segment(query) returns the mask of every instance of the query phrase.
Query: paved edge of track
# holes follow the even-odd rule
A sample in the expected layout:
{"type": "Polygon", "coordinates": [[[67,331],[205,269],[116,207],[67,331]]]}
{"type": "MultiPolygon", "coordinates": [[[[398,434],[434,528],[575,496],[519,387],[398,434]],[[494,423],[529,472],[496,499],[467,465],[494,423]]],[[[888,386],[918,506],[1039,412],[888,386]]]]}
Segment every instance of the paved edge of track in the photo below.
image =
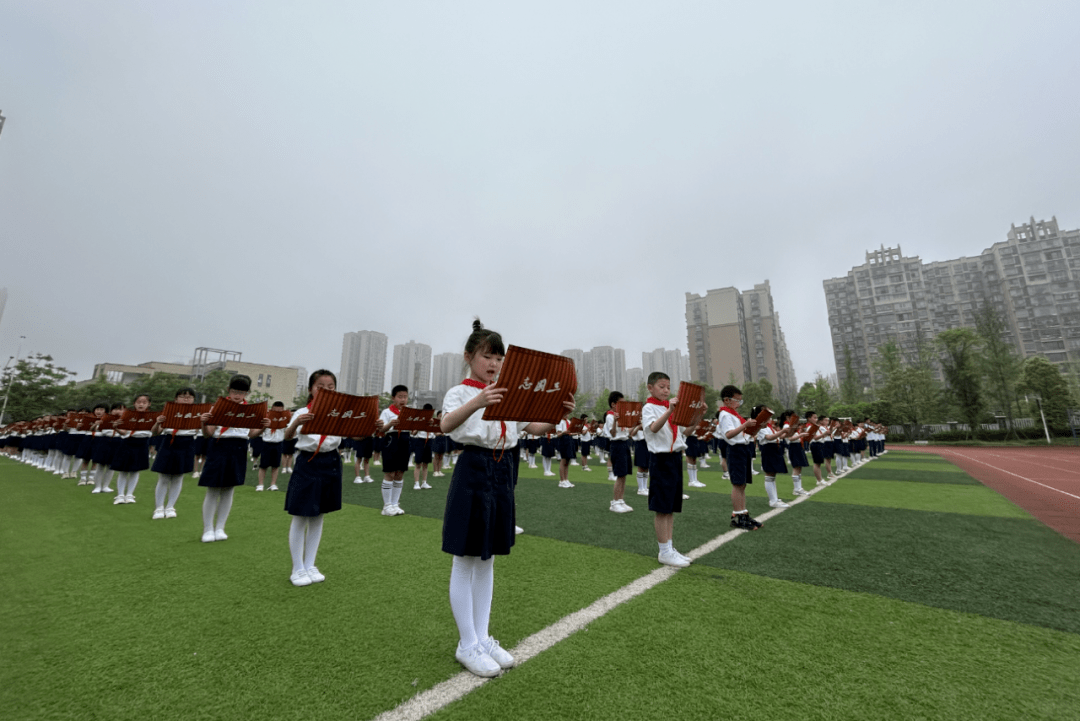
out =
{"type": "MultiPolygon", "coordinates": [[[[519,666],[577,632],[621,605],[674,576],[681,569],[663,566],[600,598],[589,605],[560,619],[543,629],[524,639],[510,652],[519,666]]],[[[462,672],[414,696],[400,705],[377,716],[374,721],[417,721],[464,697],[494,679],[478,677],[467,671],[462,672]]],[[[695,560],[749,532],[741,530],[730,530],[716,537],[689,552],[687,556],[695,560]]],[[[803,496],[796,497],[788,506],[792,507],[803,502],[849,473],[854,468],[849,468],[827,485],[818,485],[803,496]]],[[[789,509],[776,508],[758,517],[764,522],[789,509]]]]}

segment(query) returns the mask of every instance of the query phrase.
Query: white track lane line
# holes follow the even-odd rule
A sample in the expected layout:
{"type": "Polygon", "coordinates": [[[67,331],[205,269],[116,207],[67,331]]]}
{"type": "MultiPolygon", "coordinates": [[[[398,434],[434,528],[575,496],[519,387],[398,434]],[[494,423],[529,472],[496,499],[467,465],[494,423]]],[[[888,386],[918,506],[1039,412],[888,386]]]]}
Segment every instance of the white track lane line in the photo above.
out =
{"type": "MultiPolygon", "coordinates": [[[[672,577],[680,569],[662,566],[619,589],[595,601],[588,606],[566,616],[523,640],[510,651],[519,666],[600,618],[617,607],[672,577]]],[[[377,716],[374,721],[417,721],[460,699],[492,680],[476,676],[466,670],[414,696],[400,705],[377,716]]],[[[689,552],[686,556],[696,560],[749,531],[734,529],[714,538],[689,552]]],[[[828,486],[819,483],[805,496],[798,496],[791,503],[792,508],[828,486]]],[[[768,520],[788,509],[776,508],[760,516],[760,520],[768,520]]],[[[849,468],[837,476],[837,481],[854,469],[849,468]]]]}
{"type": "MultiPolygon", "coordinates": [[[[1017,456],[1021,456],[1024,460],[1020,461],[1044,468],[1048,468],[1062,473],[1066,473],[1072,475],[1076,475],[1076,468],[1062,468],[1044,463],[1040,463],[1030,459],[1038,458],[1037,454],[1031,454],[1022,456],[1018,452],[1017,456]]],[[[987,453],[992,457],[1015,461],[1016,459],[1009,456],[995,453],[987,453]]]]}
{"type": "Polygon", "coordinates": [[[949,451],[956,455],[986,466],[1048,489],[1076,499],[1080,501],[1080,496],[1076,495],[1012,472],[977,459],[956,451],[949,451]]]}

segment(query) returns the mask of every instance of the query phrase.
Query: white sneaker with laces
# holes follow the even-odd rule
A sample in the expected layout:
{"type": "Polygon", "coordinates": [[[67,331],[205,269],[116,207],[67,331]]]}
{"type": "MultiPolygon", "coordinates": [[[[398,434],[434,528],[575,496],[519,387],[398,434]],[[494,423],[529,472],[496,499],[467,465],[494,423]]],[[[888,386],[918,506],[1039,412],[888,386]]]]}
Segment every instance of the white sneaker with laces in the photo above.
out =
{"type": "Polygon", "coordinates": [[[164,512],[165,518],[176,518],[177,515],[175,509],[171,508],[166,508],[164,512]]]}
{"type": "Polygon", "coordinates": [[[611,473],[609,473],[608,478],[609,481],[615,481],[618,479],[611,473]]]}
{"type": "Polygon", "coordinates": [[[684,560],[687,564],[692,564],[693,560],[683,554],[682,554],[673,548],[673,552],[680,558],[684,560]]]}
{"type": "Polygon", "coordinates": [[[617,513],[624,513],[633,511],[633,509],[626,504],[625,501],[620,499],[611,502],[611,506],[610,511],[617,513]]]}
{"type": "Polygon", "coordinates": [[[793,491],[793,494],[799,496],[804,496],[809,495],[809,492],[803,489],[797,489],[793,491]]]}
{"type": "Polygon", "coordinates": [[[730,480],[730,474],[726,472],[722,474],[722,479],[725,480],[730,480]]]}
{"type": "Polygon", "coordinates": [[[129,494],[125,496],[125,503],[135,503],[136,501],[134,496],[129,494]]]}
{"type": "Polygon", "coordinates": [[[513,656],[500,646],[499,642],[490,636],[480,642],[480,648],[498,664],[503,669],[508,669],[513,667],[515,662],[513,656]]]}
{"type": "Polygon", "coordinates": [[[488,678],[498,676],[502,669],[499,664],[481,648],[479,644],[474,645],[465,649],[460,648],[460,643],[455,653],[455,657],[464,668],[475,675],[488,678]]]}
{"type": "Polygon", "coordinates": [[[787,508],[791,506],[781,500],[771,501],[770,500],[769,505],[772,508],[787,508]]]}
{"type": "Polygon", "coordinates": [[[113,504],[115,505],[119,505],[125,503],[125,496],[121,496],[119,495],[114,498],[113,504]]]}
{"type": "Polygon", "coordinates": [[[394,504],[392,508],[393,512],[393,515],[402,515],[406,513],[401,509],[399,505],[395,504],[394,504]]]}
{"type": "Polygon", "coordinates": [[[215,541],[223,541],[229,539],[223,529],[216,529],[214,532],[215,541]]]}
{"type": "Polygon", "coordinates": [[[430,485],[425,481],[421,484],[420,488],[423,489],[430,489],[433,487],[430,485]]]}
{"type": "Polygon", "coordinates": [[[370,476],[365,476],[364,478],[364,482],[367,483],[373,483],[374,479],[370,476]]]}
{"type": "Polygon", "coordinates": [[[276,484],[272,484],[269,488],[270,491],[278,491],[279,489],[277,485],[276,484]]]}
{"type": "Polygon", "coordinates": [[[312,566],[306,569],[306,573],[308,577],[312,583],[319,583],[325,581],[325,576],[319,571],[317,567],[312,566]]]}
{"type": "Polygon", "coordinates": [[[203,533],[201,538],[202,542],[207,543],[217,541],[216,536],[213,530],[205,532],[203,533]]]}
{"type": "Polygon", "coordinates": [[[152,520],[163,519],[165,518],[165,512],[164,508],[160,507],[153,512],[152,516],[152,520]]]}
{"type": "Polygon", "coordinates": [[[690,564],[689,560],[686,560],[673,550],[669,551],[663,551],[658,554],[658,561],[662,564],[679,568],[684,568],[689,566],[690,564]]]}
{"type": "Polygon", "coordinates": [[[256,492],[262,492],[265,490],[263,485],[257,485],[255,489],[256,492]]]}
{"type": "Polygon", "coordinates": [[[701,488],[706,487],[706,484],[696,480],[692,480],[687,483],[691,487],[696,487],[701,488]]]}
{"type": "Polygon", "coordinates": [[[414,485],[413,490],[421,490],[421,486],[419,482],[414,482],[414,485]]]}
{"type": "Polygon", "coordinates": [[[312,581],[305,569],[292,573],[290,577],[290,582],[296,587],[311,585],[312,581]]]}
{"type": "Polygon", "coordinates": [[[648,490],[638,490],[637,493],[640,496],[648,496],[649,494],[648,490]]]}
{"type": "Polygon", "coordinates": [[[381,512],[381,515],[386,516],[393,516],[397,514],[393,510],[393,505],[385,505],[381,512]]]}
{"type": "Polygon", "coordinates": [[[363,477],[358,476],[354,479],[353,483],[356,484],[362,484],[365,482],[363,478],[363,477]]]}

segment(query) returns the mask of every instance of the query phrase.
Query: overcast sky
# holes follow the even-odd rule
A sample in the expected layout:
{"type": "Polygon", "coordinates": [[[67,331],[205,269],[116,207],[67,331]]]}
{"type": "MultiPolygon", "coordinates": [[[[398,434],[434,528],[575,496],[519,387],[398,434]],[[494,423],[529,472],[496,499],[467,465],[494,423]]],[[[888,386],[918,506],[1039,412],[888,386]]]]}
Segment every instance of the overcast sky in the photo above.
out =
{"type": "Polygon", "coordinates": [[[643,349],[686,348],[685,293],[769,281],[799,382],[834,371],[822,282],[864,262],[864,251],[885,244],[930,261],[975,254],[1005,237],[1011,223],[1056,216],[1063,229],[1080,227],[1080,3],[1074,2],[562,2],[109,2],[0,1],[0,109],[8,119],[0,139],[0,285],[11,293],[0,326],[0,357],[40,350],[86,378],[96,362],[187,361],[199,345],[238,350],[251,362],[339,369],[343,332],[368,329],[385,332],[391,345],[416,339],[439,352],[460,352],[474,314],[514,344],[550,351],[608,345],[626,349],[628,365],[637,366],[643,349]]]}

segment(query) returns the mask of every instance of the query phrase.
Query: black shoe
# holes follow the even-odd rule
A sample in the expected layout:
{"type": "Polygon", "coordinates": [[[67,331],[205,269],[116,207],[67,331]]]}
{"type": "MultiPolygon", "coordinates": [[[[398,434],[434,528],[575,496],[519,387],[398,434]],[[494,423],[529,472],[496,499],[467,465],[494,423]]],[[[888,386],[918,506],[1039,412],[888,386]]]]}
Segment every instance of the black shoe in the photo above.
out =
{"type": "Polygon", "coordinates": [[[742,513],[737,515],[732,515],[731,518],[730,524],[732,528],[742,528],[744,527],[741,521],[742,513]]]}
{"type": "Polygon", "coordinates": [[[755,530],[761,528],[763,524],[755,519],[749,516],[749,514],[743,514],[744,522],[746,526],[749,530],[755,530]]]}

